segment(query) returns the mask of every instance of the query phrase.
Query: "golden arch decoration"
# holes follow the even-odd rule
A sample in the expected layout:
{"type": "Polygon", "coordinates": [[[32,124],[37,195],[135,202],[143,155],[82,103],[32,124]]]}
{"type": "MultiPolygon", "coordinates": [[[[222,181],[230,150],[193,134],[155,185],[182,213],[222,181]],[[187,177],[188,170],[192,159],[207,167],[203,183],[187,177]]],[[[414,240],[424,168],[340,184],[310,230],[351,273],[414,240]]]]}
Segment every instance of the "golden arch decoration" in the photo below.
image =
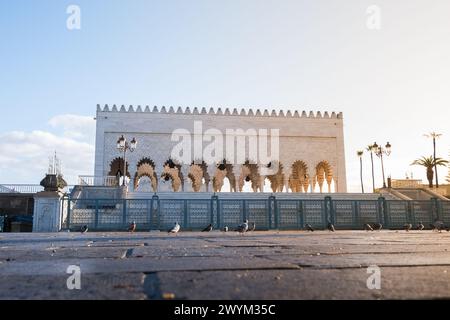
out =
{"type": "Polygon", "coordinates": [[[224,180],[226,177],[229,181],[230,185],[230,190],[231,192],[235,192],[236,186],[235,181],[236,181],[235,177],[233,173],[233,165],[229,163],[224,159],[222,162],[217,165],[217,169],[214,174],[213,179],[213,188],[214,192],[220,192],[224,184],[224,180]]]}
{"type": "Polygon", "coordinates": [[[265,166],[269,169],[272,168],[276,168],[278,165],[278,169],[277,172],[272,175],[267,175],[266,178],[270,181],[271,185],[272,192],[282,192],[284,184],[283,183],[283,167],[281,163],[275,162],[271,162],[265,166]]]}
{"type": "Polygon", "coordinates": [[[147,177],[149,178],[151,182],[151,186],[154,192],[158,191],[157,190],[157,186],[158,180],[157,175],[155,171],[155,164],[152,159],[147,158],[143,158],[138,162],[137,167],[137,171],[135,175],[134,183],[134,187],[136,191],[137,190],[139,186],[139,182],[142,177],[147,177]]]}
{"type": "Polygon", "coordinates": [[[189,169],[188,177],[191,179],[192,183],[192,187],[195,192],[199,192],[200,191],[203,184],[204,182],[207,186],[209,183],[210,179],[209,175],[207,171],[207,167],[206,163],[203,161],[200,163],[192,163],[189,169]]]}
{"type": "MultiPolygon", "coordinates": [[[[117,184],[119,184],[121,178],[124,174],[124,159],[121,157],[117,157],[111,161],[109,166],[110,170],[108,174],[110,176],[115,176],[117,179],[117,184]]],[[[126,176],[131,179],[131,177],[129,170],[129,164],[130,163],[126,162],[126,176]]]]}
{"type": "Polygon", "coordinates": [[[308,191],[310,185],[310,181],[308,173],[308,167],[305,162],[301,160],[296,160],[292,165],[292,173],[289,179],[289,185],[293,193],[294,192],[308,192],[308,191]]]}
{"type": "Polygon", "coordinates": [[[160,177],[166,181],[172,180],[172,187],[173,191],[178,192],[182,186],[183,184],[183,176],[181,170],[181,165],[175,163],[172,159],[168,159],[165,163],[163,167],[163,171],[160,177]]]}
{"type": "Polygon", "coordinates": [[[315,178],[319,186],[321,194],[323,191],[323,185],[326,180],[328,187],[328,192],[331,192],[331,185],[333,178],[333,172],[331,166],[328,161],[320,161],[316,166],[316,176],[315,178]]]}
{"type": "Polygon", "coordinates": [[[241,171],[238,182],[239,182],[239,191],[241,191],[242,192],[245,182],[251,182],[251,185],[253,192],[257,192],[257,190],[261,188],[260,183],[260,175],[258,169],[258,165],[250,162],[248,159],[241,167],[241,171]]]}

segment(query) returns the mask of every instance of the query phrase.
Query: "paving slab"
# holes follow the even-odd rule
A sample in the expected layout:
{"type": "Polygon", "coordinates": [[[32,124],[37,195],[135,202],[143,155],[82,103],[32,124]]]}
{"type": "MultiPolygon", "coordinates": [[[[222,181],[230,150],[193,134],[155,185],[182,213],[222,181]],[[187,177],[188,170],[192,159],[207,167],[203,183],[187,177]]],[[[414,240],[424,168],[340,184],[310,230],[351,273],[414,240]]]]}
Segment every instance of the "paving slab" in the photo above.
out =
{"type": "Polygon", "coordinates": [[[303,231],[258,231],[240,235],[235,232],[182,232],[176,236],[161,232],[138,232],[133,234],[125,232],[90,232],[86,234],[65,232],[48,234],[23,233],[19,234],[7,233],[0,234],[0,299],[159,299],[170,297],[178,299],[383,299],[450,298],[450,233],[426,231],[395,231],[383,230],[379,232],[351,231],[319,231],[310,233],[303,231]],[[72,265],[80,266],[82,290],[68,290],[66,283],[68,277],[67,268],[72,265]],[[381,289],[369,289],[367,285],[368,273],[367,267],[375,265],[380,268],[381,289]]]}

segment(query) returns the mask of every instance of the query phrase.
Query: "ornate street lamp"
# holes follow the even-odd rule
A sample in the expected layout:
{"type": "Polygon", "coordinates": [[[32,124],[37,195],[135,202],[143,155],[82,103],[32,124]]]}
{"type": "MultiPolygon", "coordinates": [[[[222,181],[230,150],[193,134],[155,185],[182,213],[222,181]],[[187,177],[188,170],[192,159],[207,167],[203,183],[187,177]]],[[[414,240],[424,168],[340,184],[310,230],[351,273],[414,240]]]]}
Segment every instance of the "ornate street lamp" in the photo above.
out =
{"type": "Polygon", "coordinates": [[[126,153],[127,151],[134,152],[137,146],[137,142],[135,138],[133,138],[128,144],[128,142],[124,136],[123,135],[118,139],[117,144],[117,149],[121,152],[123,152],[123,160],[124,168],[123,181],[122,185],[126,187],[126,170],[127,172],[126,163],[126,153]]]}
{"type": "Polygon", "coordinates": [[[373,147],[374,152],[381,160],[382,170],[383,184],[383,188],[386,188],[385,174],[384,169],[383,154],[387,156],[389,156],[391,153],[391,145],[388,141],[384,148],[380,145],[380,146],[375,142],[372,147],[373,147]]]}

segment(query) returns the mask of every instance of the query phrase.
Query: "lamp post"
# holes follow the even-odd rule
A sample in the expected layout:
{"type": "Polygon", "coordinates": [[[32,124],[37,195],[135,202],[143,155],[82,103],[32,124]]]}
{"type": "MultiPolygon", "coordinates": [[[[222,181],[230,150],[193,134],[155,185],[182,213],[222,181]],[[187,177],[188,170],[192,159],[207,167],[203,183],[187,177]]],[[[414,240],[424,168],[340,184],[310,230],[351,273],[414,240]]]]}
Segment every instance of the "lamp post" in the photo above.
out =
{"type": "Polygon", "coordinates": [[[425,134],[426,137],[431,138],[432,138],[433,144],[433,155],[434,165],[436,184],[436,188],[439,188],[438,177],[437,167],[436,158],[436,139],[437,139],[443,135],[435,132],[431,132],[430,134],[425,134]]]}
{"type": "Polygon", "coordinates": [[[123,160],[124,168],[123,181],[122,186],[126,186],[126,175],[127,171],[126,164],[126,153],[127,151],[134,152],[137,146],[137,142],[135,138],[133,138],[128,144],[128,142],[124,136],[123,135],[118,139],[117,144],[117,149],[121,152],[123,152],[123,160]]]}
{"type": "Polygon", "coordinates": [[[359,151],[357,151],[357,156],[359,157],[360,161],[360,173],[361,185],[362,193],[364,193],[363,175],[362,165],[362,161],[363,153],[365,153],[361,150],[359,151]]]}
{"type": "Polygon", "coordinates": [[[383,184],[383,188],[384,188],[388,187],[386,185],[384,168],[383,155],[384,153],[387,157],[388,156],[391,154],[391,145],[388,141],[384,148],[380,145],[379,147],[376,142],[375,142],[372,147],[373,147],[375,154],[381,159],[382,171],[383,184]]]}
{"type": "Polygon", "coordinates": [[[373,191],[372,191],[374,194],[375,190],[375,181],[374,170],[374,166],[373,157],[374,149],[373,145],[369,145],[366,150],[369,151],[371,159],[372,178],[372,183],[373,191]]]}

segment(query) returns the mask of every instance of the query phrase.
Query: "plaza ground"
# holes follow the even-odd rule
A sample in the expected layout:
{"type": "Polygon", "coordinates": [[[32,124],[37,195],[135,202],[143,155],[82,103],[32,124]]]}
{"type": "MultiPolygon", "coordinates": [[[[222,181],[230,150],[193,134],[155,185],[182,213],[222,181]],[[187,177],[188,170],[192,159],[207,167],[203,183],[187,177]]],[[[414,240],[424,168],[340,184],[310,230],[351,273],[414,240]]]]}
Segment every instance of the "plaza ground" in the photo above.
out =
{"type": "Polygon", "coordinates": [[[327,232],[284,231],[251,232],[243,236],[233,232],[223,233],[216,230],[210,233],[182,232],[177,236],[163,232],[113,233],[97,233],[20,234],[0,233],[0,299],[279,299],[421,299],[450,298],[450,232],[439,233],[430,231],[384,231],[379,232],[351,231],[327,232]],[[81,266],[81,290],[69,290],[66,283],[69,276],[66,272],[70,265],[81,266]],[[381,289],[367,289],[367,278],[372,275],[367,272],[367,266],[377,265],[381,272],[381,289]]]}

